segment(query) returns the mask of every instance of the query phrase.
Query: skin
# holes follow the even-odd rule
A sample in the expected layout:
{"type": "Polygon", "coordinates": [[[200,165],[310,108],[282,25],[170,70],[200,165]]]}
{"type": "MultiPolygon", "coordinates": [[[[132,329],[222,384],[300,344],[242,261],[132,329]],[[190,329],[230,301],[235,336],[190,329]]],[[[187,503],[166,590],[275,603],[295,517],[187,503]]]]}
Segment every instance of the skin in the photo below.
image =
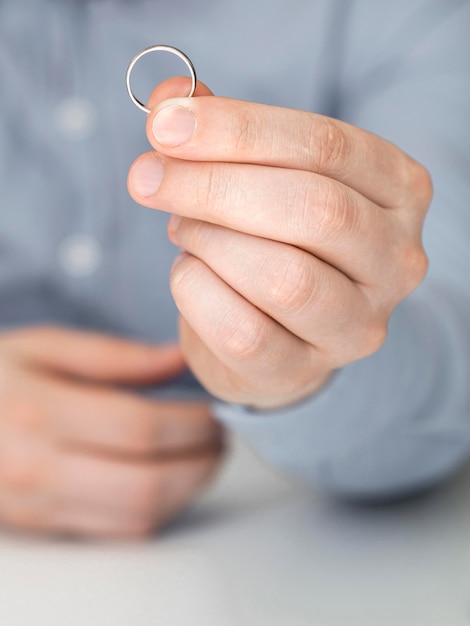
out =
{"type": "Polygon", "coordinates": [[[169,238],[184,251],[177,259],[171,271],[171,290],[181,315],[180,334],[183,355],[197,377],[217,398],[261,408],[278,408],[300,400],[322,388],[336,369],[379,350],[386,337],[388,320],[396,305],[420,283],[428,267],[421,241],[423,222],[433,193],[429,174],[423,167],[390,142],[358,128],[320,115],[213,96],[208,88],[200,83],[193,99],[177,97],[188,92],[187,80],[175,77],[159,86],[150,99],[146,133],[153,149],[139,157],[131,167],[128,182],[129,193],[139,204],[174,214],[169,223],[169,238]]]}
{"type": "Polygon", "coordinates": [[[165,381],[183,371],[185,364],[179,348],[173,345],[156,347],[97,334],[52,327],[34,327],[0,334],[0,524],[18,530],[92,538],[126,538],[146,535],[166,523],[189,504],[214,474],[222,454],[221,432],[205,403],[164,402],[140,396],[129,388],[165,381]]]}
{"type": "Polygon", "coordinates": [[[216,97],[200,82],[193,99],[179,97],[189,91],[186,78],[174,78],[160,85],[150,98],[146,132],[153,149],[138,158],[129,172],[128,189],[137,203],[173,214],[169,224],[169,238],[184,251],[171,268],[171,290],[181,315],[180,346],[150,346],[102,335],[50,327],[20,329],[0,334],[0,523],[14,529],[97,538],[140,536],[156,530],[186,507],[214,474],[221,457],[222,435],[205,404],[160,401],[141,397],[130,388],[161,382],[183,371],[186,361],[206,388],[221,399],[263,408],[283,407],[320,390],[336,369],[378,350],[385,339],[388,320],[396,305],[421,282],[428,266],[421,242],[422,225],[433,193],[429,176],[422,166],[387,141],[352,126],[314,114],[216,97]]]}

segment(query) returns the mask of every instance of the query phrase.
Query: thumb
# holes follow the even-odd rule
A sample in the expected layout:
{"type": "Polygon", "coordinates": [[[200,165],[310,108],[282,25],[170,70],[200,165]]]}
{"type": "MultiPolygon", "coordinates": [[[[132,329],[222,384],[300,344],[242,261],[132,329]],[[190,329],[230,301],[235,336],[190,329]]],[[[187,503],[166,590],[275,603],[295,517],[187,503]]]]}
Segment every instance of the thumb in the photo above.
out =
{"type": "Polygon", "coordinates": [[[175,344],[156,346],[99,333],[81,331],[59,327],[33,327],[3,334],[0,339],[0,350],[7,352],[14,357],[25,361],[33,366],[52,370],[64,374],[94,381],[134,384],[144,384],[161,382],[182,372],[186,367],[180,348],[175,344]]]}

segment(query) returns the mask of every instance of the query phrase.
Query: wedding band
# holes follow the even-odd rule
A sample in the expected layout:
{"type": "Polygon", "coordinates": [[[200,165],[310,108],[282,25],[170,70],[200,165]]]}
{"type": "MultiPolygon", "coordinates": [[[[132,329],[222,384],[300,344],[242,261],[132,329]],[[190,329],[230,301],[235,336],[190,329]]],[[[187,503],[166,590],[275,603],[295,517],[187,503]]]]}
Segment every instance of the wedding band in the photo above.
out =
{"type": "Polygon", "coordinates": [[[180,50],[172,46],[166,45],[153,45],[142,50],[132,59],[127,69],[126,76],[126,84],[128,93],[131,99],[137,107],[147,113],[150,113],[150,109],[143,104],[134,94],[131,85],[131,74],[134,67],[139,60],[145,55],[151,52],[162,51],[174,54],[183,60],[189,70],[191,77],[191,88],[188,97],[192,97],[195,91],[197,82],[196,74],[194,66],[192,62],[188,56],[180,50]]]}

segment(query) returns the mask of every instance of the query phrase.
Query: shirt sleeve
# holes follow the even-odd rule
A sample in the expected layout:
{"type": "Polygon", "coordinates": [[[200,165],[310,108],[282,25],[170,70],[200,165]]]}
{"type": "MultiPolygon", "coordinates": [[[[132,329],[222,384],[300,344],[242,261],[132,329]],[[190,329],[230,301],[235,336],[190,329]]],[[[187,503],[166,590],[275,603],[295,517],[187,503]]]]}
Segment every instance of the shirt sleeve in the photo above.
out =
{"type": "Polygon", "coordinates": [[[342,495],[363,498],[397,497],[434,485],[456,471],[470,457],[470,64],[470,3],[463,1],[399,2],[394,3],[352,2],[343,49],[343,62],[338,78],[338,117],[391,140],[427,167],[433,177],[434,197],[424,230],[424,244],[430,260],[430,271],[420,287],[397,307],[390,321],[388,337],[378,353],[342,368],[320,392],[300,403],[278,411],[257,411],[246,407],[217,403],[214,412],[225,425],[241,434],[265,461],[309,484],[342,495]]]}

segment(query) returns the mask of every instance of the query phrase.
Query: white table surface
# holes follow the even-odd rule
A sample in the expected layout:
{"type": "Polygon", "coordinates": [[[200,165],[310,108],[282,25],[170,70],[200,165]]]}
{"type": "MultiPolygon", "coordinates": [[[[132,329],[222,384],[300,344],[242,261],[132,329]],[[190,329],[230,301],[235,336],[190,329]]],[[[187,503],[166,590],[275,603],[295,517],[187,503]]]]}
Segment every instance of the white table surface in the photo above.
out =
{"type": "Polygon", "coordinates": [[[342,503],[291,485],[266,469],[238,442],[221,476],[209,493],[185,516],[153,540],[122,544],[42,541],[0,535],[0,626],[317,626],[459,626],[470,625],[470,470],[462,473],[446,487],[424,497],[395,505],[368,507],[342,503]]]}

